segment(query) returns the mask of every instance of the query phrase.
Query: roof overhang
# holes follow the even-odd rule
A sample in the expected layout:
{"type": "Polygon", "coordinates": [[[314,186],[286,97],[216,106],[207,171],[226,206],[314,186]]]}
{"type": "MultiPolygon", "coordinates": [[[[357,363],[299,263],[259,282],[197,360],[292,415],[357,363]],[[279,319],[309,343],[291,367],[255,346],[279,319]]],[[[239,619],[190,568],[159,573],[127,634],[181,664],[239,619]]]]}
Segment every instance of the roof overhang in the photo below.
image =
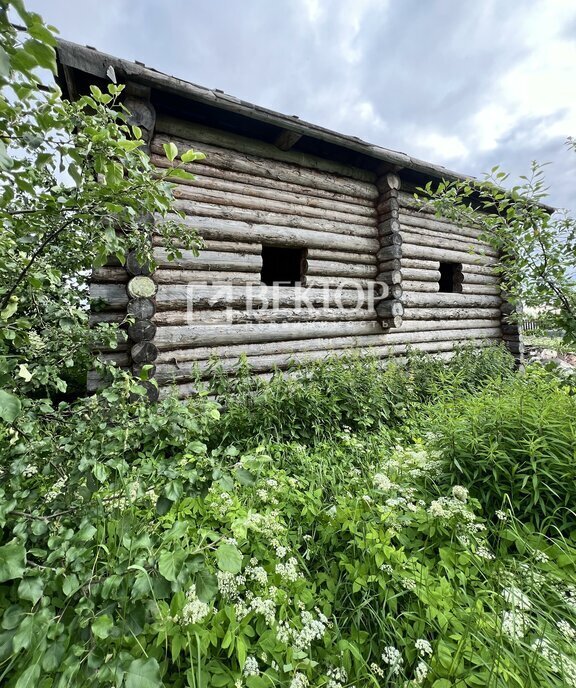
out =
{"type": "MultiPolygon", "coordinates": [[[[250,103],[216,90],[209,89],[163,73],[138,62],[134,62],[109,55],[92,48],[60,39],[57,47],[59,75],[58,80],[65,96],[73,98],[87,78],[94,82],[107,80],[110,67],[114,69],[118,82],[135,84],[149,88],[155,95],[157,102],[161,95],[176,98],[174,102],[191,101],[201,106],[227,113],[236,118],[236,123],[241,119],[251,120],[252,128],[259,123],[266,131],[266,135],[269,140],[273,131],[276,136],[275,142],[278,147],[286,149],[294,145],[305,150],[305,143],[300,143],[304,138],[308,143],[308,148],[314,149],[311,143],[316,142],[327,158],[338,152],[348,152],[348,157],[357,166],[375,170],[382,169],[412,171],[419,178],[452,180],[470,178],[464,175],[399,152],[368,143],[356,137],[344,135],[302,120],[295,116],[288,116],[250,103]]],[[[187,107],[180,116],[185,117],[194,110],[187,107]]]]}

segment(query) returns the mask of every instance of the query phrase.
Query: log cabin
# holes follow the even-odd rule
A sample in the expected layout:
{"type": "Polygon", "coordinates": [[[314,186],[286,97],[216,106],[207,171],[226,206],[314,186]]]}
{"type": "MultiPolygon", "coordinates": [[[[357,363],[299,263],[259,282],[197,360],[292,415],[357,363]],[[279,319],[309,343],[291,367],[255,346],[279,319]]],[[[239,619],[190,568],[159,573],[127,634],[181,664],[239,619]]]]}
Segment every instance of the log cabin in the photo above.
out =
{"type": "Polygon", "coordinates": [[[168,165],[162,145],[172,140],[181,151],[191,148],[204,152],[207,158],[190,166],[197,179],[176,184],[175,208],[185,214],[183,222],[203,238],[205,246],[198,256],[186,251],[175,262],[168,262],[160,227],[152,239],[157,268],[151,275],[129,259],[125,266],[111,265],[93,271],[90,294],[94,305],[93,322],[123,322],[129,314],[128,343],[101,356],[127,369],[150,365],[162,396],[175,386],[181,397],[191,394],[196,371],[209,373],[211,361],[217,356],[225,370],[233,371],[241,354],[256,373],[266,374],[289,365],[357,351],[368,351],[384,359],[401,356],[411,349],[447,356],[463,343],[483,347],[502,340],[516,357],[522,356],[522,342],[517,326],[506,321],[512,309],[500,293],[497,251],[481,240],[479,227],[458,225],[421,207],[413,193],[426,182],[466,178],[454,171],[257,106],[154,70],[141,63],[123,60],[71,42],[58,42],[58,81],[66,98],[76,98],[92,84],[106,86],[110,66],[126,89],[126,104],[145,135],[151,160],[159,167],[168,165]]]}

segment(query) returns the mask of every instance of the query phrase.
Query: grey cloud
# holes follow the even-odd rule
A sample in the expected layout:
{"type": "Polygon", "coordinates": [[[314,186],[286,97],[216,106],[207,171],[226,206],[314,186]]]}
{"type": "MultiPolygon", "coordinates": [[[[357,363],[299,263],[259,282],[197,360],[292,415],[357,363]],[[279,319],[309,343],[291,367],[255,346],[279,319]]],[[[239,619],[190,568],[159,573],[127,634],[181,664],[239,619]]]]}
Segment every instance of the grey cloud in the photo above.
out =
{"type": "MultiPolygon", "coordinates": [[[[496,82],[499,76],[527,55],[530,47],[517,32],[527,4],[486,0],[474,3],[457,0],[409,0],[372,3],[364,13],[356,35],[351,17],[356,5],[338,0],[321,0],[322,18],[316,25],[308,22],[302,0],[221,0],[212,3],[195,0],[172,0],[168,3],[151,0],[86,0],[74,5],[67,0],[28,0],[28,5],[60,28],[62,36],[129,59],[138,59],[156,68],[209,87],[219,88],[244,99],[420,157],[431,157],[417,147],[414,133],[431,130],[442,136],[458,136],[467,146],[472,118],[487,104],[497,104],[496,82]],[[370,103],[381,122],[359,117],[353,105],[360,101],[370,103]],[[354,61],[343,51],[343,43],[356,52],[354,61]]],[[[533,135],[543,123],[527,117],[488,154],[472,151],[462,171],[477,174],[497,163],[517,174],[526,171],[531,158],[559,160],[549,173],[557,204],[576,206],[568,178],[574,179],[576,155],[562,151],[562,140],[538,144],[533,135]]],[[[565,37],[576,36],[576,20],[563,32],[565,37]]],[[[454,167],[454,162],[439,155],[432,161],[454,167]]]]}

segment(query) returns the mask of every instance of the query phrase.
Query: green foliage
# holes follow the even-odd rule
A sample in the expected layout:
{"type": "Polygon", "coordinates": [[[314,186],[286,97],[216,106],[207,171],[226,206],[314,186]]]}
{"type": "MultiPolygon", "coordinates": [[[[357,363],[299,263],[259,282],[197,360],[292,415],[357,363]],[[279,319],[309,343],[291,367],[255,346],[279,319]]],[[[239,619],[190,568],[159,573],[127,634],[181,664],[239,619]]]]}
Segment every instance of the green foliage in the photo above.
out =
{"type": "Polygon", "coordinates": [[[386,428],[355,432],[345,427],[310,445],[294,441],[263,444],[241,451],[232,444],[214,446],[223,419],[212,402],[166,400],[153,409],[133,399],[137,388],[120,378],[106,393],[56,410],[48,424],[25,412],[4,434],[0,448],[4,457],[0,506],[0,677],[9,688],[40,680],[46,688],[57,686],[229,686],[404,686],[565,686],[576,665],[569,635],[576,622],[576,576],[573,544],[536,534],[509,516],[496,520],[492,508],[483,515],[464,487],[444,488],[448,466],[443,456],[419,442],[396,446],[386,428]]]}
{"type": "MultiPolygon", "coordinates": [[[[529,307],[542,328],[564,331],[566,342],[573,346],[576,341],[576,281],[574,271],[576,256],[576,219],[564,211],[555,211],[544,204],[548,193],[542,165],[533,161],[530,176],[520,176],[521,183],[509,189],[503,188],[510,176],[495,166],[483,181],[472,180],[443,182],[436,186],[430,182],[421,191],[426,202],[442,216],[476,225],[482,230],[481,239],[499,251],[502,257],[499,267],[503,289],[511,302],[522,308],[529,307]]],[[[568,147],[576,151],[574,139],[568,139],[568,147]]]]}
{"type": "Polygon", "coordinates": [[[269,382],[263,384],[241,365],[235,378],[219,377],[216,364],[211,391],[225,395],[227,412],[219,429],[219,441],[231,440],[235,442],[282,441],[296,440],[308,444],[328,438],[345,427],[355,432],[396,427],[409,420],[412,407],[422,402],[433,401],[444,395],[458,395],[480,389],[487,379],[512,375],[514,360],[503,347],[495,346],[482,349],[464,347],[458,350],[451,362],[416,353],[411,353],[405,366],[390,362],[384,370],[378,358],[363,355],[333,358],[299,368],[294,366],[286,380],[280,372],[269,382]]]}
{"type": "MultiPolygon", "coordinates": [[[[55,72],[55,30],[44,25],[39,15],[26,11],[20,1],[0,3],[0,224],[0,391],[0,417],[9,422],[19,410],[14,397],[60,395],[90,367],[90,348],[99,343],[115,344],[118,334],[111,325],[88,329],[87,279],[93,266],[102,266],[110,255],[124,261],[127,251],[134,250],[142,262],[151,261],[148,234],[154,218],[165,218],[162,229],[171,255],[176,254],[175,243],[195,251],[199,244],[197,236],[166,216],[172,209],[172,176],[190,176],[180,165],[156,172],[143,149],[142,131],[130,122],[130,113],[122,104],[123,86],[111,82],[104,92],[96,86],[74,103],[63,100],[54,83],[41,85],[47,71],[55,72]],[[11,11],[26,28],[18,32],[8,20],[11,11]]],[[[190,150],[184,154],[186,161],[204,156],[190,150]]],[[[178,152],[174,144],[170,144],[170,160],[174,160],[178,152]]]]}
{"type": "Polygon", "coordinates": [[[438,410],[438,427],[441,439],[439,443],[453,467],[454,479],[472,487],[473,492],[487,509],[510,506],[519,518],[543,529],[559,528],[565,532],[574,531],[574,506],[576,502],[576,397],[565,383],[536,365],[505,385],[491,385],[483,392],[458,403],[438,410]]]}

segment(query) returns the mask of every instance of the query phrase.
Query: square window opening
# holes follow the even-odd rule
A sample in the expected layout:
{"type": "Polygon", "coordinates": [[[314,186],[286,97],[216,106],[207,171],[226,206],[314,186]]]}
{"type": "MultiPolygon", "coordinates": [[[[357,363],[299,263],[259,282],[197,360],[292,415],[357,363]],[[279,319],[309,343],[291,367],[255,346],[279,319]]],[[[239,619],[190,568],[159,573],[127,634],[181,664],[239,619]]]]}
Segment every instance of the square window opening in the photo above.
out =
{"type": "Polygon", "coordinates": [[[442,262],[441,261],[440,266],[439,292],[444,293],[455,293],[459,292],[461,288],[460,283],[457,279],[457,276],[462,274],[462,265],[458,263],[442,262]]]}
{"type": "Polygon", "coordinates": [[[289,248],[263,245],[262,250],[262,267],[261,278],[262,282],[268,286],[272,286],[276,284],[280,284],[280,286],[294,286],[303,280],[306,256],[306,249],[300,248],[289,248]]]}

